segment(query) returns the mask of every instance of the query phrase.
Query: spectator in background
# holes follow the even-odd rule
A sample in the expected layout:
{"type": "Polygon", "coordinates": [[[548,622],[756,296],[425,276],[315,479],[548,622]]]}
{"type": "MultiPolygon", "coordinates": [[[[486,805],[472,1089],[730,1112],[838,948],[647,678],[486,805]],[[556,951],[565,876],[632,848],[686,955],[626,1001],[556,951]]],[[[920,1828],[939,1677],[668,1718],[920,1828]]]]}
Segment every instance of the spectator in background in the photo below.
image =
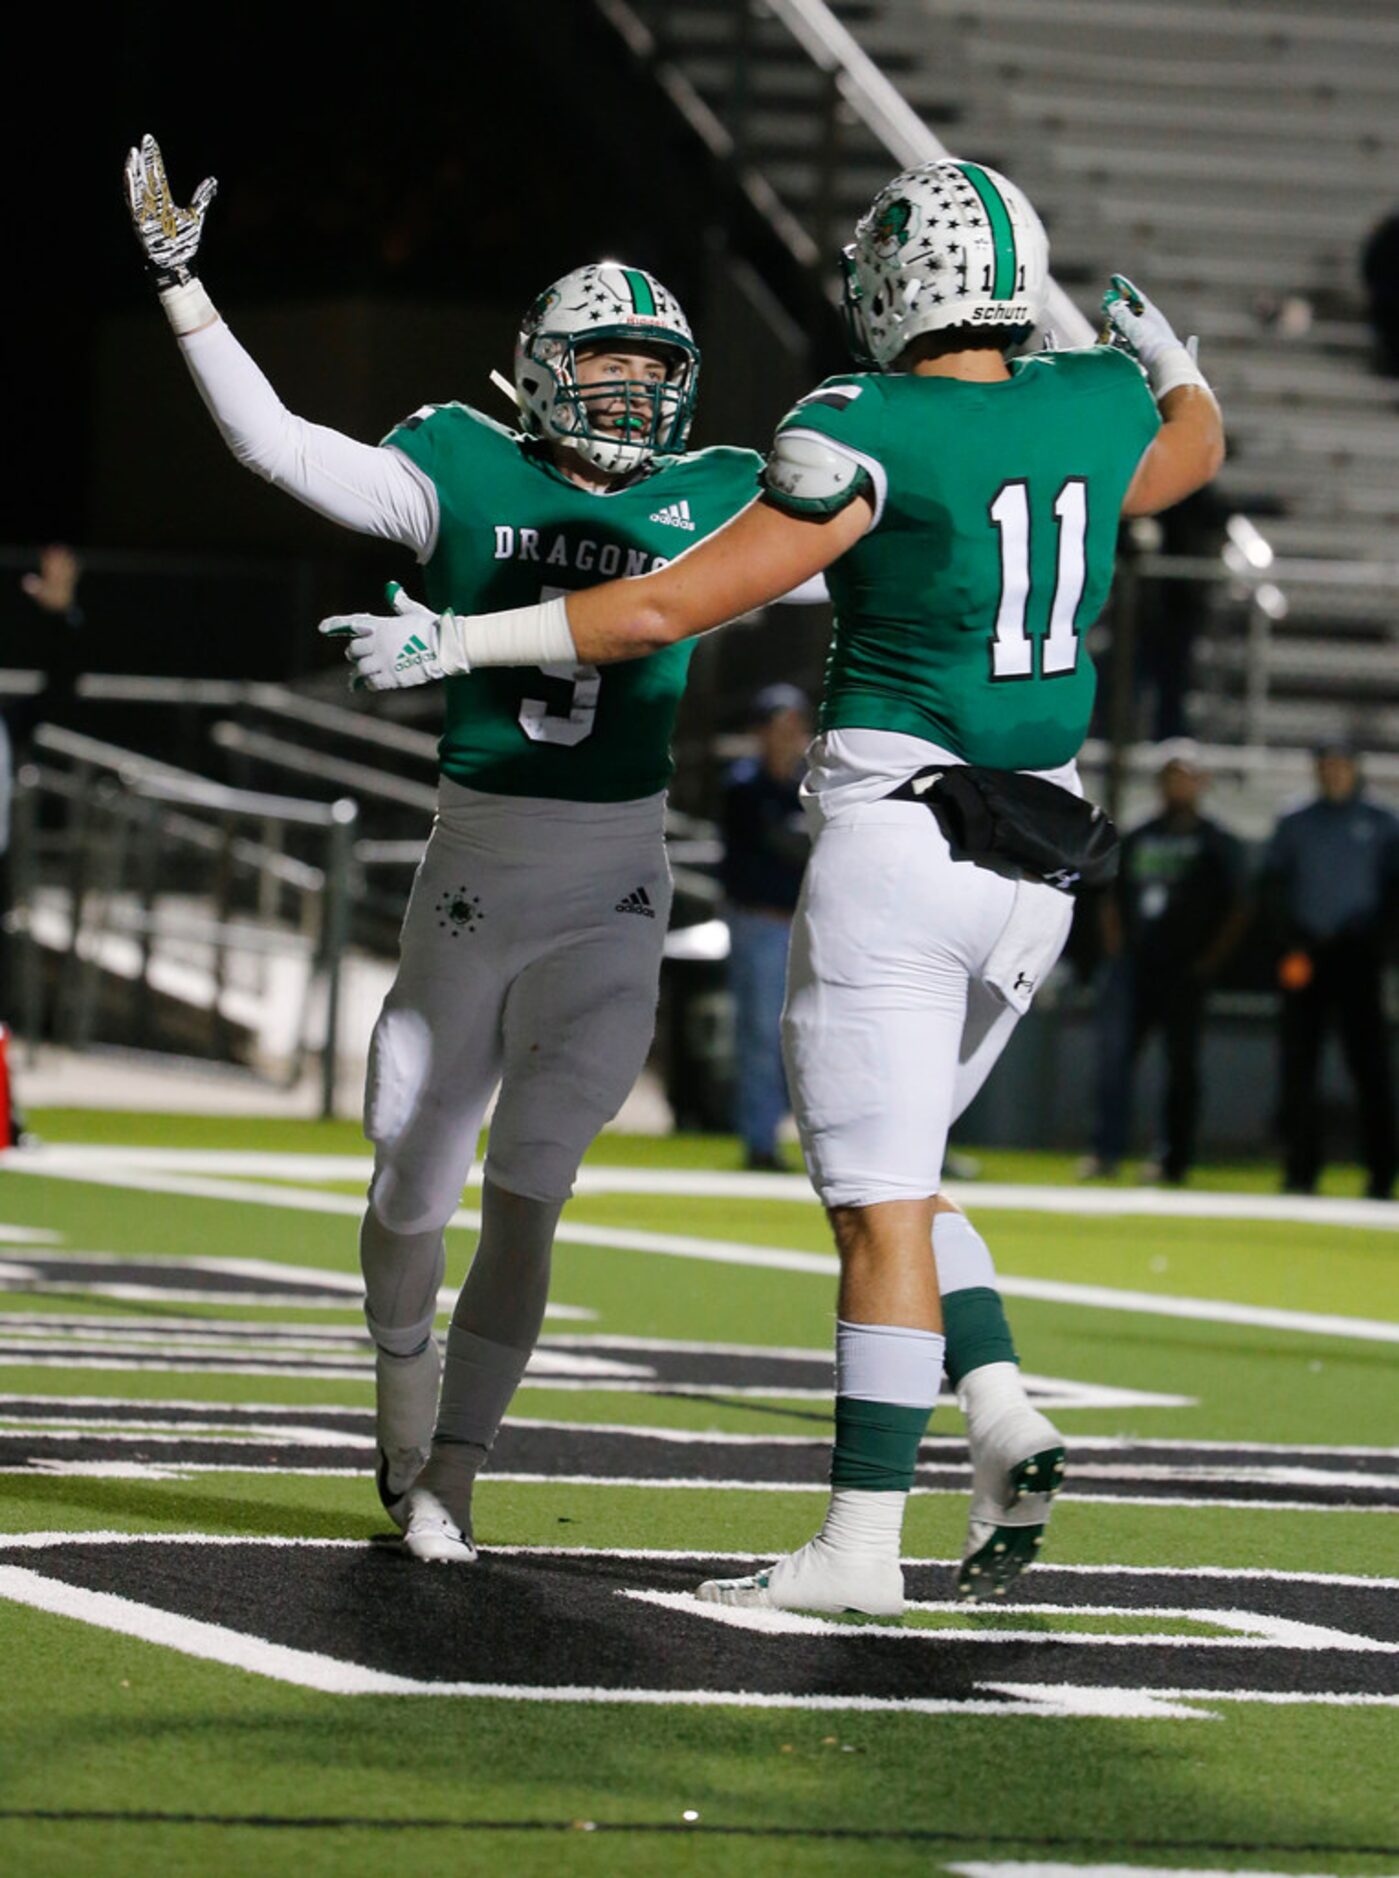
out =
{"type": "MultiPolygon", "coordinates": [[[[79,663],[78,648],[82,614],[75,597],[82,564],[71,548],[55,543],[40,551],[38,569],[21,576],[20,587],[29,600],[51,617],[20,638],[5,634],[0,663],[24,669],[37,667],[45,674],[41,690],[12,700],[5,718],[0,718],[0,1023],[9,1026],[13,1015],[13,945],[5,925],[9,913],[11,890],[9,853],[15,756],[28,742],[36,721],[66,722],[70,719],[79,663]]],[[[13,1052],[0,1082],[0,1096],[7,1112],[0,1119],[0,1141],[16,1146],[29,1140],[15,1096],[13,1052]]]]}
{"type": "MultiPolygon", "coordinates": [[[[1136,635],[1133,683],[1138,733],[1158,742],[1185,737],[1188,730],[1188,700],[1194,674],[1195,646],[1210,623],[1217,585],[1208,578],[1181,577],[1144,577],[1136,584],[1136,635]]],[[[1224,543],[1228,509],[1208,486],[1159,516],[1139,518],[1127,525],[1127,537],[1138,556],[1156,554],[1181,560],[1218,560],[1224,543]]]]}
{"type": "Polygon", "coordinates": [[[16,1145],[24,1139],[24,1125],[14,1095],[14,1064],[10,1057],[11,980],[10,963],[11,941],[5,924],[10,904],[9,850],[13,771],[10,741],[4,719],[0,716],[0,1049],[5,1052],[4,1060],[0,1060],[0,1149],[16,1145]]]}
{"type": "Polygon", "coordinates": [[[776,1132],[789,1107],[781,1051],[781,1016],[785,993],[788,940],[809,846],[799,796],[805,749],[813,731],[809,702],[804,693],[792,685],[774,684],[756,694],[750,716],[756,729],[757,753],[732,765],[724,785],[722,817],[724,852],[721,875],[726,896],[730,943],[729,979],[734,1002],[736,1074],[734,1120],[749,1169],[781,1170],[776,1132]]]}
{"type": "Polygon", "coordinates": [[[1158,782],[1162,812],[1124,837],[1119,878],[1100,906],[1105,963],[1097,1008],[1097,1087],[1093,1153],[1080,1170],[1086,1178],[1114,1175],[1126,1148],[1130,1128],[1132,1072],[1144,1041],[1155,1030],[1161,1030],[1166,1055],[1166,1087],[1158,1161],[1143,1172],[1173,1185],[1183,1184],[1194,1156],[1199,1100],[1199,1057],[1204,1005],[1210,985],[1241,936],[1247,920],[1241,844],[1199,810],[1207,779],[1195,744],[1182,739],[1161,746],[1158,782]]]}
{"type": "Polygon", "coordinates": [[[1395,937],[1395,898],[1399,883],[1399,817],[1364,795],[1357,751],[1347,743],[1335,740],[1316,750],[1317,799],[1279,819],[1264,860],[1262,901],[1278,942],[1281,1001],[1282,1129],[1285,1191],[1307,1193],[1314,1189],[1325,1157],[1318,1078],[1326,1028],[1334,1022],[1357,1095],[1361,1141],[1371,1198],[1390,1198],[1396,1170],[1394,1110],[1382,985],[1383,963],[1395,937]]]}
{"type": "Polygon", "coordinates": [[[1388,375],[1399,375],[1399,210],[1395,210],[1383,219],[1370,234],[1362,251],[1361,268],[1367,291],[1370,319],[1376,342],[1378,367],[1388,375]]]}
{"type": "Polygon", "coordinates": [[[46,675],[44,687],[33,704],[36,720],[68,726],[73,719],[76,697],[76,683],[81,664],[81,630],[85,619],[76,595],[83,563],[71,546],[52,544],[40,550],[38,570],[24,574],[20,584],[24,593],[49,619],[37,628],[38,635],[18,651],[15,663],[40,666],[46,675]]]}

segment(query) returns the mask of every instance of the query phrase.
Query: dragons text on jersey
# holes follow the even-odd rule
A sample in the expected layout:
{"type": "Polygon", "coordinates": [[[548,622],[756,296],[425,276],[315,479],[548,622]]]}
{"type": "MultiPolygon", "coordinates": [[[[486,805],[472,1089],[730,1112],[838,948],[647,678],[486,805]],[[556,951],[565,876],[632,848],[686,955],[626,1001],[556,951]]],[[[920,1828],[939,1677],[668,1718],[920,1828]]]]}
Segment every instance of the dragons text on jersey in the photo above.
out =
{"type": "Polygon", "coordinates": [[[655,571],[669,564],[667,557],[639,548],[628,548],[614,540],[602,541],[590,536],[572,540],[567,533],[543,531],[536,527],[503,523],[494,524],[495,560],[517,560],[548,568],[566,568],[589,574],[594,579],[631,578],[655,571]]]}
{"type": "MultiPolygon", "coordinates": [[[[579,488],[555,469],[545,445],[512,432],[467,406],[425,406],[384,440],[434,483],[440,504],[440,527],[426,564],[426,599],[435,610],[475,613],[530,604],[610,578],[636,576],[665,565],[680,548],[722,526],[754,497],[761,459],[751,451],[722,447],[655,459],[652,470],[605,494],[579,488]],[[688,521],[694,534],[677,535],[676,515],[688,521]]],[[[579,801],[630,801],[658,793],[669,781],[671,734],[694,643],[687,642],[605,670],[580,664],[485,668],[447,679],[442,774],[465,787],[498,794],[579,801]]]]}

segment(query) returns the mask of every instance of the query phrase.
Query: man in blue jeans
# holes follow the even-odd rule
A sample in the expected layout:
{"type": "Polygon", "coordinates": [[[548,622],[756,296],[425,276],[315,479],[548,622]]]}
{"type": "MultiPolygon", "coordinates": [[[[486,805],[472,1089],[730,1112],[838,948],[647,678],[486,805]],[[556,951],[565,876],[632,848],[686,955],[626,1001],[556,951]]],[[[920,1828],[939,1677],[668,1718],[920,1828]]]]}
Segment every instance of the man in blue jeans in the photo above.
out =
{"type": "Polygon", "coordinates": [[[734,1119],[749,1170],[781,1170],[776,1132],[789,1107],[782,1061],[780,1032],[790,928],[808,852],[808,839],[799,799],[805,749],[813,730],[807,696],[792,685],[774,684],[757,693],[750,712],[757,734],[757,754],[733,765],[726,778],[722,814],[724,857],[722,872],[730,934],[729,983],[734,998],[736,1074],[734,1119]]]}

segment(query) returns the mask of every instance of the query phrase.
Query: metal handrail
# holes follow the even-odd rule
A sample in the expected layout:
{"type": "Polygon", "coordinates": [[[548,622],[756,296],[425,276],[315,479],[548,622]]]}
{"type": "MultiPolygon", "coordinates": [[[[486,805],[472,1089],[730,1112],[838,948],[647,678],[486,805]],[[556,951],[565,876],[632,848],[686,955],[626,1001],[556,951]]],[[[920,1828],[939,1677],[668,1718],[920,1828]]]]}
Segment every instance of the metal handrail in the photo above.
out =
{"type": "Polygon", "coordinates": [[[140,794],[232,816],[284,821],[316,828],[329,828],[344,820],[345,803],[320,804],[289,797],[237,789],[143,755],[46,722],[36,727],[33,737],[35,746],[86,767],[108,771],[140,794]]]}
{"type": "MultiPolygon", "coordinates": [[[[437,739],[433,734],[305,696],[284,685],[255,681],[97,673],[83,673],[76,682],[77,696],[89,701],[164,704],[195,704],[228,708],[246,707],[284,718],[349,739],[373,744],[428,763],[436,762],[437,739]]],[[[9,674],[0,670],[0,691],[9,674]]],[[[33,674],[41,686],[43,674],[33,674]]]]}
{"type": "Polygon", "coordinates": [[[353,740],[369,743],[435,765],[439,749],[437,735],[320,700],[303,696],[284,686],[253,682],[247,686],[244,702],[250,707],[353,740]]]}
{"type": "Polygon", "coordinates": [[[438,794],[433,786],[370,768],[366,765],[312,751],[291,742],[249,730],[223,720],[211,727],[210,738],[220,748],[336,786],[352,789],[357,794],[435,814],[438,794]]]}
{"type": "Polygon", "coordinates": [[[322,1114],[334,1115],[342,962],[349,926],[349,880],[359,808],[348,798],[324,803],[236,789],[123,748],[52,725],[40,725],[33,734],[36,747],[73,764],[71,772],[29,765],[19,775],[15,801],[16,903],[26,944],[22,958],[22,1029],[32,1045],[38,1039],[41,996],[33,921],[40,842],[37,803],[41,791],[72,804],[64,848],[69,906],[64,1025],[75,1045],[91,1036],[98,956],[84,930],[84,908],[94,895],[109,913],[120,870],[134,842],[135,905],[121,908],[112,929],[139,940],[138,997],[149,995],[152,939],[173,936],[168,922],[157,921],[153,911],[165,858],[173,843],[184,843],[216,858],[215,913],[208,921],[184,919],[174,937],[213,947],[212,1019],[220,1035],[226,1022],[222,997],[229,952],[285,950],[285,935],[273,941],[232,917],[232,882],[236,869],[253,870],[260,880],[300,892],[304,914],[313,904],[319,909],[296,1055],[304,1050],[307,1010],[317,980],[325,989],[325,1041],[320,1057],[322,1114]],[[323,868],[281,854],[272,844],[276,826],[316,830],[324,843],[323,868]],[[248,820],[259,824],[264,840],[248,840],[235,830],[248,820]]]}
{"type": "MultiPolygon", "coordinates": [[[[239,838],[233,842],[229,853],[238,864],[303,894],[318,894],[325,886],[325,871],[253,839],[239,838]]],[[[63,800],[73,801],[84,795],[89,785],[88,777],[31,763],[25,768],[31,784],[63,800]]],[[[172,813],[164,824],[172,836],[190,846],[213,851],[222,844],[217,830],[188,816],[172,813]]],[[[184,803],[192,807],[207,808],[211,805],[204,798],[181,794],[168,786],[127,782],[128,793],[138,800],[184,803]]],[[[259,814],[257,818],[265,822],[268,818],[259,814]]],[[[262,802],[269,798],[252,798],[262,802]]]]}
{"type": "Polygon", "coordinates": [[[86,701],[216,706],[229,707],[241,703],[248,688],[247,681],[156,675],[132,675],[100,672],[80,674],[75,682],[75,694],[86,701]]]}
{"type": "Polygon", "coordinates": [[[0,668],[0,697],[25,697],[38,695],[45,687],[48,678],[44,671],[22,668],[0,668]]]}

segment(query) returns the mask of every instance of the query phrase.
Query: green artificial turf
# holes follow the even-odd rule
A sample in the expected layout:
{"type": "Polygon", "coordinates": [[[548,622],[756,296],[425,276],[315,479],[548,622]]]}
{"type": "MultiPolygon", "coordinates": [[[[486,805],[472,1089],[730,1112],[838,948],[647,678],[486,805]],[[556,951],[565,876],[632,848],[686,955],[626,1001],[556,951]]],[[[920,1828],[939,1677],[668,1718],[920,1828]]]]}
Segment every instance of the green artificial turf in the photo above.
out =
{"type": "MultiPolygon", "coordinates": [[[[1308,1873],[1393,1872],[1395,1709],[1218,1703],[1213,1721],[1062,1719],[322,1695],[0,1599],[6,1699],[0,1706],[0,1867],[15,1874],[358,1873],[417,1865],[496,1873],[931,1873],[986,1859],[1308,1873]]],[[[1399,1442],[1392,1343],[1023,1298],[1010,1301],[1024,1366],[1040,1376],[1188,1398],[1181,1406],[1056,1409],[1067,1436],[1384,1447],[1399,1442]]],[[[977,1207],[966,1197],[1008,1277],[1359,1318],[1399,1318],[1399,1241],[1384,1231],[1309,1223],[1075,1215],[977,1207]]],[[[60,1247],[166,1260],[239,1258],[352,1273],[355,1181],[284,1184],[288,1199],[325,1192],[337,1212],[142,1190],[0,1172],[0,1224],[57,1233],[60,1247]]],[[[364,1539],[385,1529],[368,1476],[182,1470],[133,1480],[73,1472],[0,1473],[0,1532],[100,1531],[364,1539]]],[[[549,1337],[620,1336],[829,1349],[834,1291],[830,1275],[567,1243],[558,1254],[553,1298],[595,1316],[548,1323],[549,1337]]],[[[1399,1576],[1393,1517],[1373,1511],[1127,1503],[1066,1497],[1051,1522],[1046,1557],[1054,1563],[1399,1576]]],[[[810,1536],[822,1493],[485,1479],[478,1496],[478,1533],[485,1544],[776,1553],[810,1536]]],[[[44,1366],[0,1358],[0,1394],[168,1402],[370,1406],[371,1380],[44,1366]]],[[[827,1401],[524,1387],[514,1407],[521,1419],[825,1439],[827,1401]]],[[[829,1254],[828,1231],[814,1202],[590,1193],[567,1209],[570,1224],[829,1254]]],[[[365,1156],[356,1125],[49,1111],[32,1119],[49,1141],[365,1156]]],[[[332,1309],[83,1296],[0,1288],[2,1314],[360,1327],[353,1295],[332,1309]]],[[[731,1140],[603,1138],[595,1165],[733,1170],[731,1140]]],[[[909,1556],[956,1557],[966,1517],[960,1494],[915,1494],[905,1528],[909,1556]]],[[[1073,1171],[1064,1157],[984,1155],[983,1176],[1062,1185],[1073,1171]]],[[[1210,1634],[1208,1621],[1117,1619],[1116,1628],[1210,1634]]],[[[449,1282],[463,1276],[475,1235],[449,1232],[449,1282]]],[[[1012,1609],[949,1621],[1036,1628],[1012,1609]]],[[[958,1433],[961,1417],[942,1407],[931,1432],[958,1433]]],[[[1070,1615],[1052,1628],[1082,1633],[1101,1621],[1070,1615]]],[[[1274,1175],[1259,1167],[1238,1184],[1266,1192],[1274,1175]]]]}

